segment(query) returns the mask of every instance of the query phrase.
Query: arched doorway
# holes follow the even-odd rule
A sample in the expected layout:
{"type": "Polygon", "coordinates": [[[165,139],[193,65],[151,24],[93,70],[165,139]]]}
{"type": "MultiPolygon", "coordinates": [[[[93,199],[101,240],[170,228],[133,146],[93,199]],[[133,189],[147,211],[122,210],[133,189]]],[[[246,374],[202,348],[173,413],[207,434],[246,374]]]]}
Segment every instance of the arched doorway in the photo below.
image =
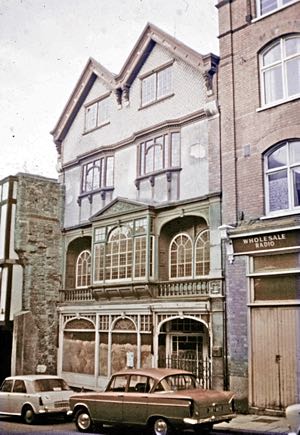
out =
{"type": "Polygon", "coordinates": [[[159,331],[158,342],[158,367],[179,368],[193,372],[197,377],[203,387],[209,388],[211,383],[210,368],[210,343],[208,329],[204,323],[198,320],[188,317],[175,317],[162,323],[159,331]]]}

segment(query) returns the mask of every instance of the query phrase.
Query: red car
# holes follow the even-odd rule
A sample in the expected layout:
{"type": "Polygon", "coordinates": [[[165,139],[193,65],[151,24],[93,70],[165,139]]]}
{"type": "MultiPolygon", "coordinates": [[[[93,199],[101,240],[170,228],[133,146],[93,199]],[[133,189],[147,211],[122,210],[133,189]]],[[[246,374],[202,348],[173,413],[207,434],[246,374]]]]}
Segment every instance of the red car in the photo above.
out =
{"type": "Polygon", "coordinates": [[[193,428],[195,433],[203,433],[203,429],[211,429],[214,423],[228,422],[235,416],[234,409],[233,393],[228,391],[205,390],[200,388],[195,377],[192,373],[181,370],[171,369],[131,369],[115,373],[111,378],[104,392],[81,393],[71,396],[70,403],[77,428],[81,432],[91,432],[96,426],[100,430],[103,425],[116,426],[133,426],[146,428],[150,435],[169,435],[179,429],[193,428]]]}

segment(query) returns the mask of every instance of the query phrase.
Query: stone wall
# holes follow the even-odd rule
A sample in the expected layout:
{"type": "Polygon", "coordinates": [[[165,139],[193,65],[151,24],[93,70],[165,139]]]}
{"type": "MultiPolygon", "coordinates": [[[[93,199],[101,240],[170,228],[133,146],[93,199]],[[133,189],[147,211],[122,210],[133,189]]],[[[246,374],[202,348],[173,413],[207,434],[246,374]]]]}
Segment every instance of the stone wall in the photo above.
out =
{"type": "Polygon", "coordinates": [[[25,174],[18,174],[18,183],[15,240],[15,248],[24,269],[24,276],[22,300],[22,312],[15,317],[14,328],[14,347],[15,369],[16,373],[35,373],[38,368],[50,374],[56,373],[57,361],[57,345],[58,319],[56,307],[59,297],[59,291],[61,287],[62,267],[62,251],[61,224],[63,197],[61,188],[57,181],[42,177],[25,174]]]}

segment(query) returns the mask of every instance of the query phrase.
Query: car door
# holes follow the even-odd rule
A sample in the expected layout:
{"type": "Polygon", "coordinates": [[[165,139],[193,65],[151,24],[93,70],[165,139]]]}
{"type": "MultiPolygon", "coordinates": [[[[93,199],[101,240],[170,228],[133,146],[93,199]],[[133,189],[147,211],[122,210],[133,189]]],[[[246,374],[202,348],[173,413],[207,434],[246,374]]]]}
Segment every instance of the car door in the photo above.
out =
{"type": "Polygon", "coordinates": [[[148,408],[149,392],[155,382],[150,377],[142,375],[134,375],[136,374],[130,376],[127,391],[124,395],[123,406],[123,419],[124,423],[138,425],[145,424],[147,420],[148,416],[148,408]]]}
{"type": "Polygon", "coordinates": [[[0,412],[1,414],[5,414],[10,413],[10,406],[11,394],[13,383],[13,379],[8,379],[10,380],[5,380],[2,385],[0,391],[0,412]]]}
{"type": "Polygon", "coordinates": [[[121,423],[123,420],[123,402],[128,380],[128,375],[117,375],[112,377],[111,381],[107,388],[105,392],[97,394],[96,399],[89,401],[89,407],[93,419],[97,421],[110,423],[115,424],[121,423]]]}
{"type": "Polygon", "coordinates": [[[19,415],[21,414],[23,405],[26,400],[27,402],[28,396],[24,380],[19,379],[15,379],[11,395],[10,406],[10,413],[19,415]]]}

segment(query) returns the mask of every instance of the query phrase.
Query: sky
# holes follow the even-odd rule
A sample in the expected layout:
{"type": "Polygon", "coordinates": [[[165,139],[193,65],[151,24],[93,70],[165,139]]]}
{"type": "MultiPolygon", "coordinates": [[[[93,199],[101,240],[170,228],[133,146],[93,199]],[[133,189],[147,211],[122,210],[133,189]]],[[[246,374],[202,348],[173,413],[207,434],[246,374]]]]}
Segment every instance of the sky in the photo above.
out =
{"type": "Polygon", "coordinates": [[[0,0],[0,181],[7,176],[23,172],[56,178],[57,151],[50,132],[56,124],[89,58],[93,57],[112,73],[119,73],[129,54],[146,25],[150,22],[202,54],[212,52],[218,55],[218,25],[216,0],[0,0]]]}

